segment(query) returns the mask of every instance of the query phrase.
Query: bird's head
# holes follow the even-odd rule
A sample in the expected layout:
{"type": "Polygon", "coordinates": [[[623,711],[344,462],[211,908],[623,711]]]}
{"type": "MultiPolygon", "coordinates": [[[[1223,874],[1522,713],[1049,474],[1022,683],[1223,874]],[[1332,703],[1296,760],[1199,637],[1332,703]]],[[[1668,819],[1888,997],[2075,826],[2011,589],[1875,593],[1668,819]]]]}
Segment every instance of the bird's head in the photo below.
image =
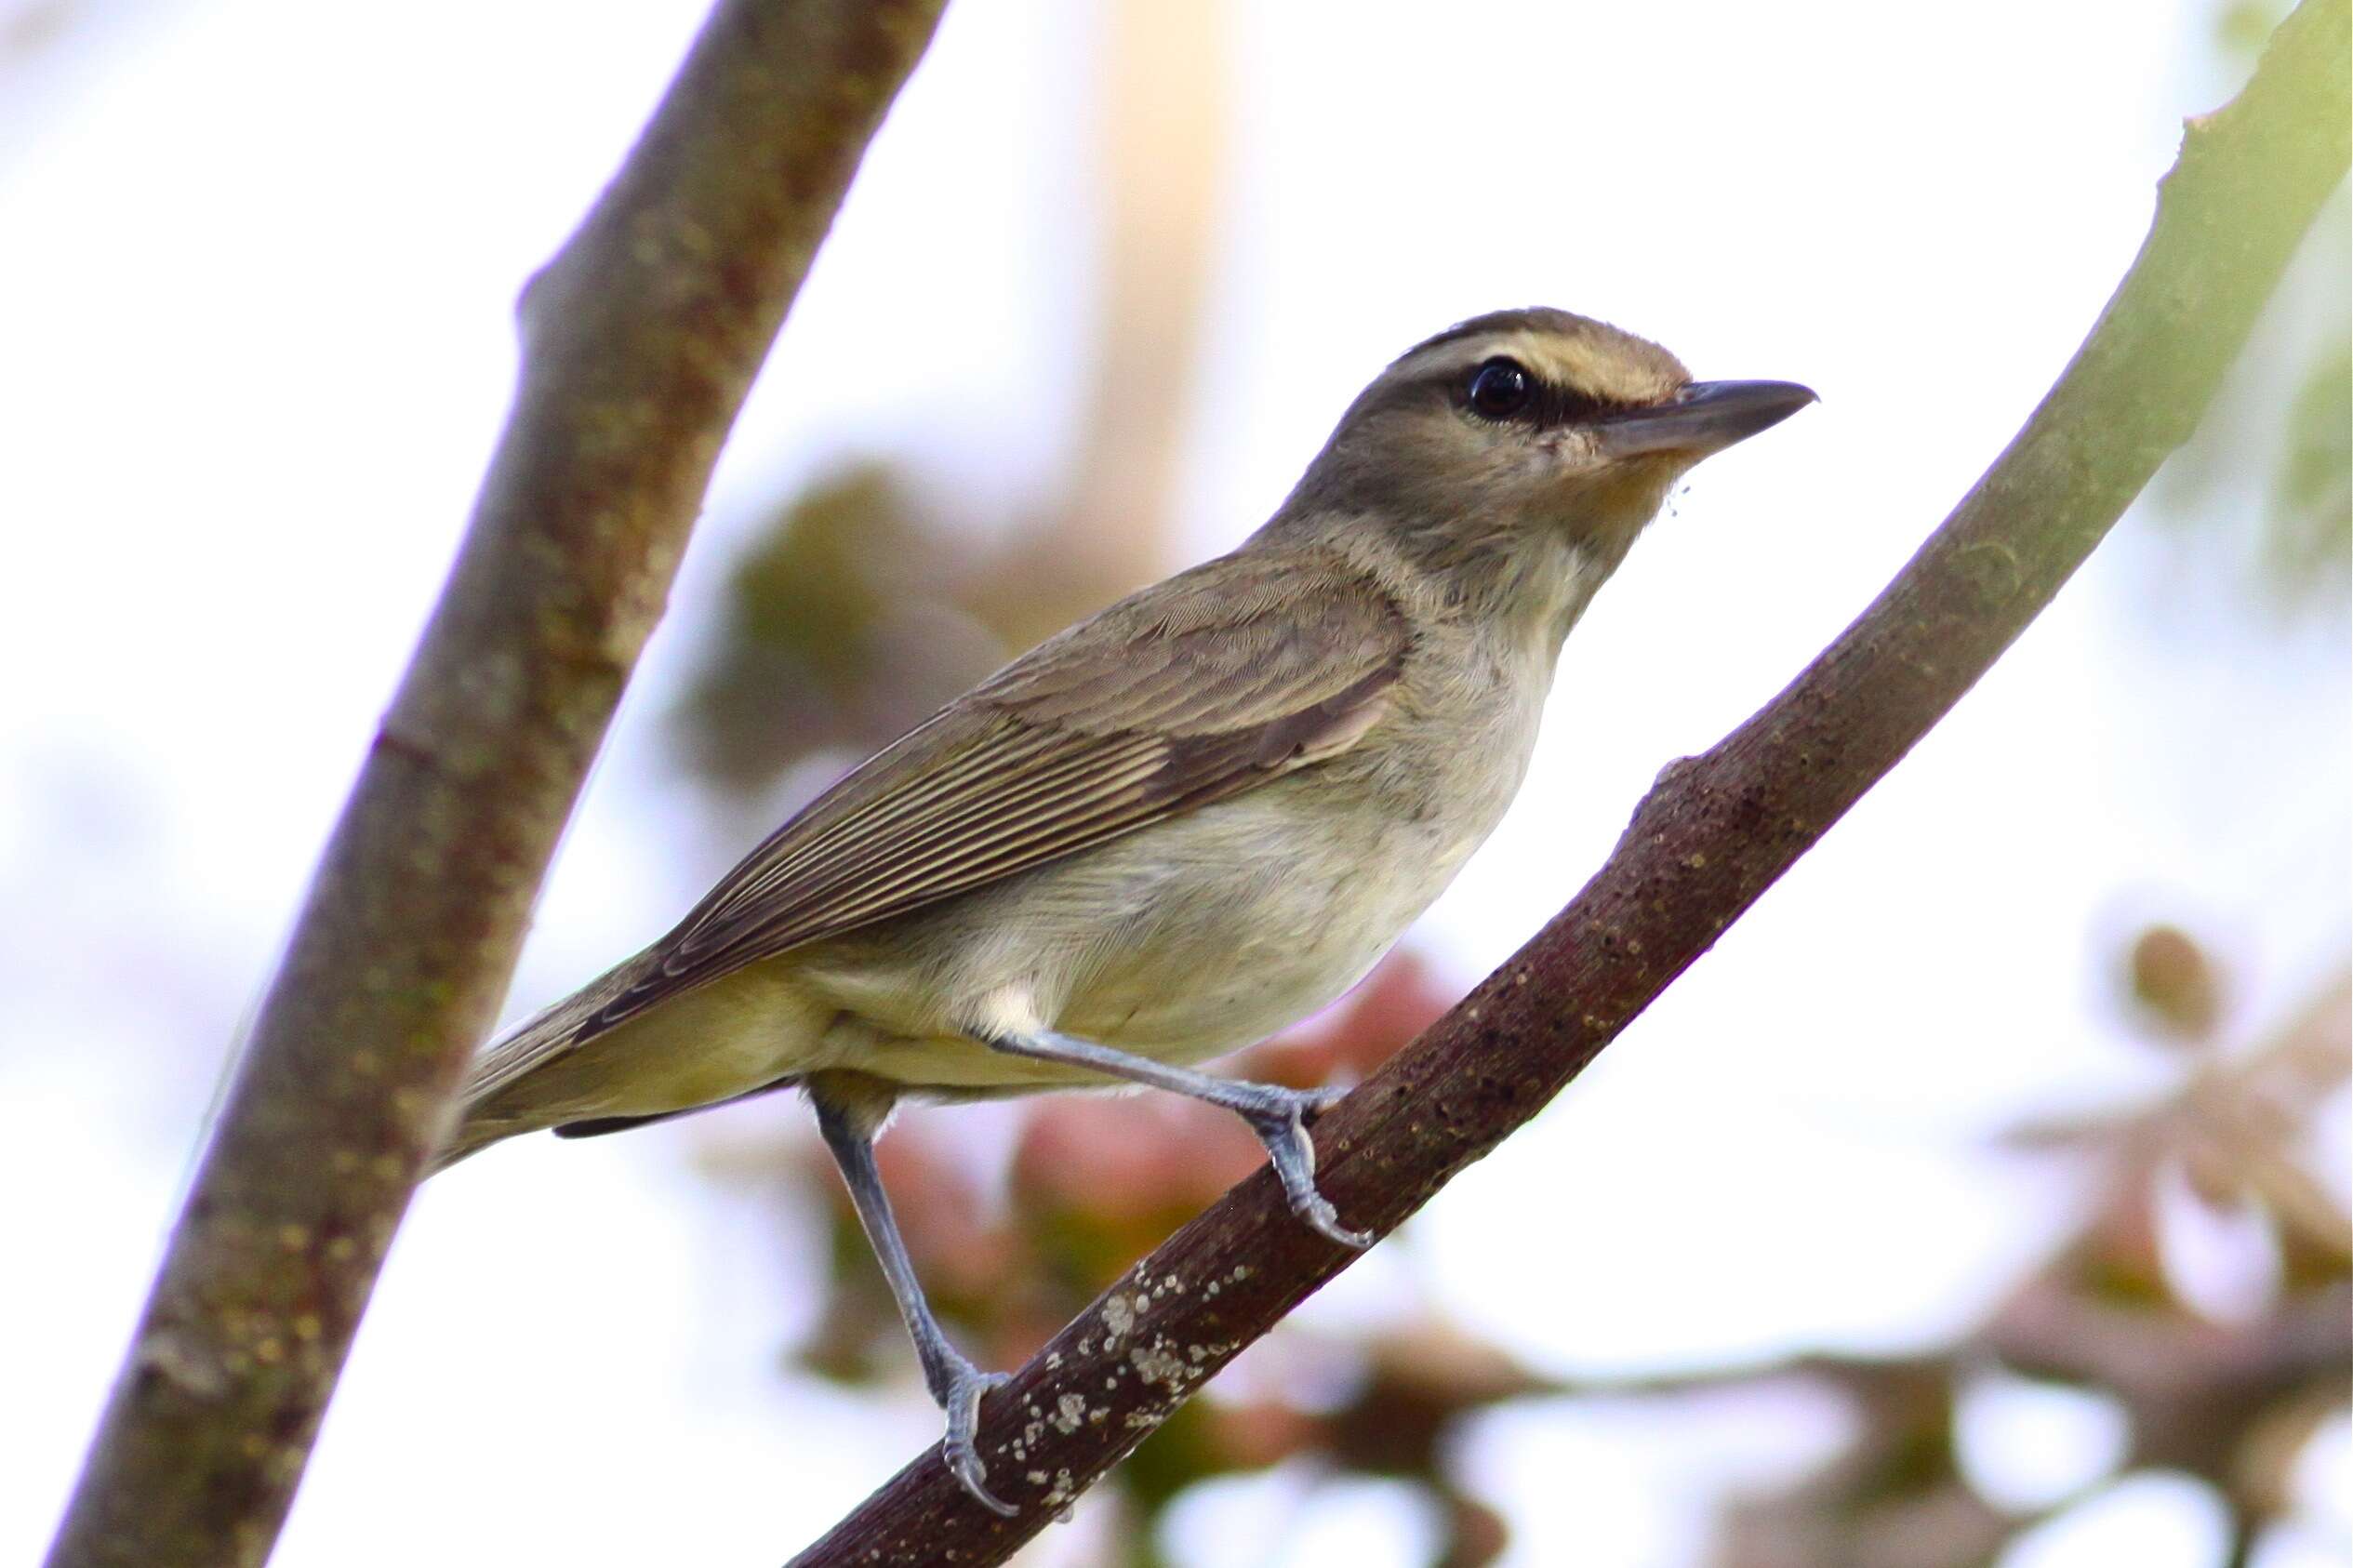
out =
{"type": "Polygon", "coordinates": [[[1397,359],[1356,399],[1283,509],[1290,517],[1393,530],[1411,553],[1432,564],[1568,549],[1606,576],[1659,509],[1675,482],[1697,461],[1788,418],[1816,395],[1803,386],[1779,381],[1694,381],[1678,358],[1652,342],[1600,322],[1556,310],[1528,309],[1483,314],[1428,339],[1397,359]]]}

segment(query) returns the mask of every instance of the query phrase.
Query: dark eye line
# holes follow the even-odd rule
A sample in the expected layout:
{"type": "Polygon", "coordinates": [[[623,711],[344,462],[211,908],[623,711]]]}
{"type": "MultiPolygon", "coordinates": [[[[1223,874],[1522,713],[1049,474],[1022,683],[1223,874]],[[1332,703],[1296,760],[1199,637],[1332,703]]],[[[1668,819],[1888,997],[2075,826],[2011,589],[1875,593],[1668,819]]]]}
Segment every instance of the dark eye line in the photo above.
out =
{"type": "Polygon", "coordinates": [[[1587,422],[1601,418],[1615,406],[1587,394],[1545,384],[1540,398],[1548,423],[1587,422]]]}
{"type": "Polygon", "coordinates": [[[1495,356],[1481,361],[1467,371],[1451,372],[1447,379],[1451,399],[1458,406],[1487,422],[1528,424],[1543,430],[1571,423],[1597,420],[1622,410],[1625,405],[1557,386],[1509,356],[1495,356]],[[1483,371],[1501,363],[1515,365],[1525,375],[1533,394],[1522,408],[1499,419],[1480,413],[1471,402],[1470,390],[1483,371]]]}

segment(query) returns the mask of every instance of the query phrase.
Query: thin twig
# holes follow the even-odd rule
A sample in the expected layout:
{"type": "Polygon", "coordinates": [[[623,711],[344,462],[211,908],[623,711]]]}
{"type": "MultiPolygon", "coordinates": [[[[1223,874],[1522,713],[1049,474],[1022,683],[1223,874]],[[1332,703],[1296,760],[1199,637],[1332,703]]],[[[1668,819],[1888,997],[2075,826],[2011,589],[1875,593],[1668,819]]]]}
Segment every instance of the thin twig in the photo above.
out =
{"type": "Polygon", "coordinates": [[[326,849],[193,1184],[51,1555],[52,1568],[259,1564],[274,1542],[381,1262],[468,1056],[494,1017],[546,865],[638,653],[658,618],[720,446],[879,121],[931,35],[942,0],[724,0],[617,177],[524,299],[522,382],[453,573],[326,849]]]}
{"type": "MultiPolygon", "coordinates": [[[[1549,1101],[1918,741],[1990,666],[2088,554],[2200,416],[2310,220],[2347,165],[2347,0],[2307,0],[2280,29],[2252,83],[2231,106],[2191,124],[2143,250],[2076,358],[2011,445],[1880,598],[1790,686],[1708,755],[1671,765],[1642,804],[1612,858],[1560,915],[1460,1005],[1317,1124],[1322,1187],[1350,1225],[1387,1232],[1549,1101]]],[[[795,1561],[795,1565],[999,1564],[1160,1425],[1195,1388],[1355,1257],[1292,1219],[1275,1183],[1261,1170],[1134,1268],[984,1404],[980,1446],[992,1487],[1022,1507],[1009,1521],[980,1508],[928,1450],[795,1561]]]]}

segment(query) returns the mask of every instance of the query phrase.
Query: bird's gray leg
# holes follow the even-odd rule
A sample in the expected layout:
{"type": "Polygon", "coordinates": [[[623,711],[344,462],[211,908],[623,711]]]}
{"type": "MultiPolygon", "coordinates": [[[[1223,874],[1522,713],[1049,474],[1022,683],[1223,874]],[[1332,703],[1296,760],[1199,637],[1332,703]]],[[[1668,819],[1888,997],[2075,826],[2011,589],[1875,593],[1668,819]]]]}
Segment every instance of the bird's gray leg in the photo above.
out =
{"type": "Polygon", "coordinates": [[[1315,1151],[1305,1123],[1307,1114],[1328,1108],[1346,1092],[1338,1089],[1300,1090],[1227,1079],[1157,1061],[1075,1037],[1042,1030],[980,1035],[986,1044],[1010,1055],[1088,1069],[1113,1077],[1180,1094],[1236,1112],[1247,1122],[1266,1148],[1293,1213],[1320,1233],[1340,1244],[1360,1249],[1371,1245],[1374,1236],[1341,1226],[1334,1207],[1314,1186],[1315,1151]]]}
{"type": "Polygon", "coordinates": [[[838,1167],[915,1347],[928,1389],[948,1417],[942,1450],[948,1468],[969,1495],[997,1514],[1009,1517],[1019,1511],[985,1489],[985,1468],[975,1447],[978,1404],[983,1393],[1008,1381],[1006,1374],[981,1372],[950,1342],[930,1308],[893,1215],[873,1155],[873,1133],[880,1116],[861,1116],[855,1106],[828,1093],[818,1081],[808,1085],[820,1132],[838,1167]]]}

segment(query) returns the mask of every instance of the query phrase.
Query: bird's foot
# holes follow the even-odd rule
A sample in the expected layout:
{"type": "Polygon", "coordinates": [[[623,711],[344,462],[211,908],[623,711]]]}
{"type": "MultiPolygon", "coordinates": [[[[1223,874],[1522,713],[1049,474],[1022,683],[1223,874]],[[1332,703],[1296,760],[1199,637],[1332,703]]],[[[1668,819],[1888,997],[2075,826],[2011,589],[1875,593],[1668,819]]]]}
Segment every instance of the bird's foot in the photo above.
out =
{"type": "Polygon", "coordinates": [[[1247,1121],[1266,1149],[1293,1213],[1314,1230],[1338,1244],[1360,1250],[1370,1246],[1376,1239],[1371,1233],[1354,1230],[1340,1224],[1334,1205],[1321,1194],[1314,1184],[1315,1149],[1305,1123],[1309,1116],[1326,1110],[1349,1092],[1334,1086],[1304,1091],[1253,1083],[1233,1108],[1247,1121]]]}
{"type": "Polygon", "coordinates": [[[929,1379],[934,1396],[947,1415],[947,1426],[940,1448],[948,1468],[969,1496],[1001,1517],[1012,1517],[1020,1510],[994,1495],[985,1486],[986,1469],[976,1450],[979,1402],[985,1393],[1008,1382],[1009,1374],[982,1372],[959,1355],[951,1365],[937,1370],[929,1379]]]}

